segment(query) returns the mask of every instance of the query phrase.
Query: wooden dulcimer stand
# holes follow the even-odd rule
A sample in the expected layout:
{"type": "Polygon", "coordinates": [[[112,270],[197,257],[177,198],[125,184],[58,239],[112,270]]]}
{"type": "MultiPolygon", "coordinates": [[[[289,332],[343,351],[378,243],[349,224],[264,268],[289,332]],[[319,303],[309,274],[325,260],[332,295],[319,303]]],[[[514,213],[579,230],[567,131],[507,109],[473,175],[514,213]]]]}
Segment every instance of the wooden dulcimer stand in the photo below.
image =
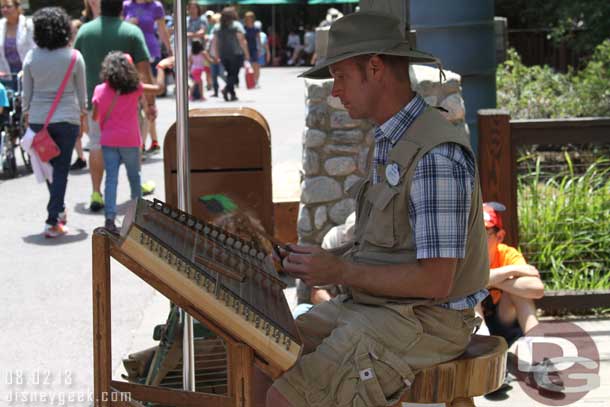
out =
{"type": "Polygon", "coordinates": [[[94,394],[95,406],[140,406],[148,402],[166,406],[252,406],[253,392],[253,371],[254,366],[273,379],[291,367],[301,354],[302,345],[282,291],[283,286],[276,273],[269,258],[250,242],[157,201],[138,200],[133,212],[125,218],[121,237],[113,235],[101,228],[95,230],[93,236],[93,286],[94,394]],[[226,381],[220,394],[193,392],[113,380],[111,358],[111,257],[187,312],[223,341],[227,354],[226,381]]]}

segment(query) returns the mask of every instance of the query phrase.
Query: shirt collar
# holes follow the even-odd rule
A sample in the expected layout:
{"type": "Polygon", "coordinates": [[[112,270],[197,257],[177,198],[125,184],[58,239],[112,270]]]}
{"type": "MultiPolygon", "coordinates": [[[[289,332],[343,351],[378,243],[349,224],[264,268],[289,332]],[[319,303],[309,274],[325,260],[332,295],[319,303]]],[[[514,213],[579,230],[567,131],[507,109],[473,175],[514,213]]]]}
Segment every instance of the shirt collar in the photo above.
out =
{"type": "Polygon", "coordinates": [[[385,122],[377,127],[375,130],[375,141],[381,141],[381,139],[386,138],[394,145],[402,136],[406,130],[424,110],[427,105],[423,98],[420,95],[416,94],[416,96],[410,101],[399,111],[385,122]]]}

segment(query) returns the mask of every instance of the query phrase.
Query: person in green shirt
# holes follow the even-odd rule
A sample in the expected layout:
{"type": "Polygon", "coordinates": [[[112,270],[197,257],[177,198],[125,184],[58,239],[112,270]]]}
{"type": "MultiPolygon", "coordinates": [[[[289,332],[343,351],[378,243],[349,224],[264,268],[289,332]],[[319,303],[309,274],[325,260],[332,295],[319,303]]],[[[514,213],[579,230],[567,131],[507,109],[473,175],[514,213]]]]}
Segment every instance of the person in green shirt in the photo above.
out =
{"type": "MultiPolygon", "coordinates": [[[[78,32],[74,46],[84,57],[86,68],[89,113],[90,161],[90,169],[93,191],[91,197],[90,210],[95,212],[103,209],[104,203],[100,188],[104,170],[103,158],[100,143],[100,133],[99,124],[91,119],[91,99],[95,86],[100,83],[100,71],[102,62],[107,54],[112,51],[121,51],[131,56],[143,82],[153,84],[150,62],[150,57],[142,31],[136,26],[120,19],[123,5],[122,0],[101,0],[101,16],[83,25],[78,32]]],[[[148,95],[146,106],[146,114],[149,119],[154,119],[157,114],[154,95],[148,95]]]]}

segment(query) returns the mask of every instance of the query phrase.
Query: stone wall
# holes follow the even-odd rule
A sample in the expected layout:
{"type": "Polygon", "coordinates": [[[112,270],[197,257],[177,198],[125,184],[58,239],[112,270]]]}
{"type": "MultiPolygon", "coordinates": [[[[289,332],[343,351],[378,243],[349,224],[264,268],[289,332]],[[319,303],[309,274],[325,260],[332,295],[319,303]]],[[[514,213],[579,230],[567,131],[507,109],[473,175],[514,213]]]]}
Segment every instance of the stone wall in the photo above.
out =
{"type": "MultiPolygon", "coordinates": [[[[347,196],[347,189],[367,174],[374,141],[374,125],[368,121],[351,119],[339,99],[331,96],[332,80],[305,80],[306,90],[306,127],[303,133],[303,158],[300,206],[297,229],[300,243],[320,244],[325,234],[334,226],[343,223],[349,214],[355,210],[355,201],[347,196]]],[[[448,111],[442,113],[453,123],[466,131],[464,103],[460,91],[460,75],[445,70],[446,80],[440,85],[438,69],[420,65],[412,65],[410,72],[412,86],[415,91],[422,95],[428,104],[441,107],[448,111]]]]}

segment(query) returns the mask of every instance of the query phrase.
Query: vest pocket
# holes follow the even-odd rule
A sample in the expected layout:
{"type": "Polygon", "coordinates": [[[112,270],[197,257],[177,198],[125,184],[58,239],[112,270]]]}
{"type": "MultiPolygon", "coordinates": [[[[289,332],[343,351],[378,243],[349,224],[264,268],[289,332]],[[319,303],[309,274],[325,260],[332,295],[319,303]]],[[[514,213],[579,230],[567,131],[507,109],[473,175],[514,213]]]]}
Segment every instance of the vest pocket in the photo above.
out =
{"type": "Polygon", "coordinates": [[[364,238],[374,245],[384,247],[393,247],[396,241],[395,234],[394,207],[395,203],[393,198],[398,194],[398,190],[391,188],[384,183],[374,185],[370,188],[367,194],[367,199],[371,205],[370,213],[364,238]]]}

